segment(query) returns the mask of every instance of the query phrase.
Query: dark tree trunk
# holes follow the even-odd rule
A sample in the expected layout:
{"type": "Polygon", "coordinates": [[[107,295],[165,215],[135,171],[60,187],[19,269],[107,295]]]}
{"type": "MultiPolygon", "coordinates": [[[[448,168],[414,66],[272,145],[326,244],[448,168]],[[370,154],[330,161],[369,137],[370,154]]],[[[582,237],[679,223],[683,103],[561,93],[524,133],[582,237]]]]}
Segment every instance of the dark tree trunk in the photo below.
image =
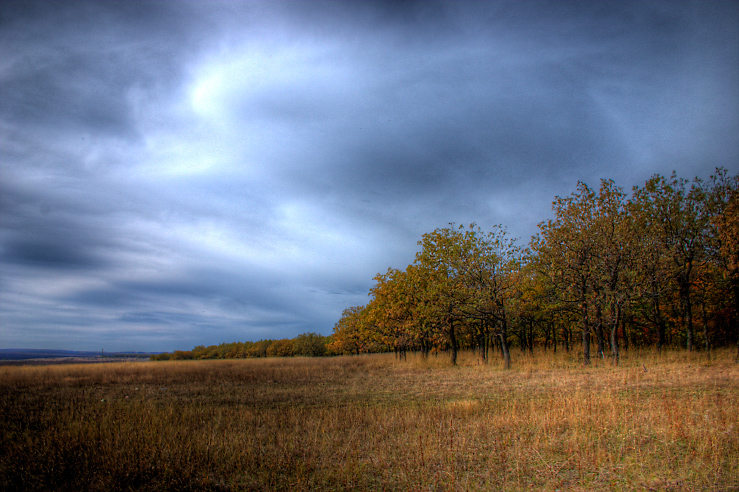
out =
{"type": "Polygon", "coordinates": [[[604,358],[605,344],[605,337],[603,327],[602,311],[600,305],[596,305],[596,319],[597,327],[596,331],[597,339],[598,351],[598,355],[600,358],[604,358]]]}
{"type": "Polygon", "coordinates": [[[449,336],[451,347],[452,352],[451,357],[451,362],[453,366],[457,366],[457,361],[458,345],[456,337],[454,324],[453,320],[450,324],[449,336]]]}
{"type": "Polygon", "coordinates": [[[481,332],[478,343],[480,351],[480,357],[483,363],[487,363],[487,330],[484,324],[481,327],[481,332]]]}
{"type": "Polygon", "coordinates": [[[484,341],[485,345],[484,347],[485,353],[485,358],[486,364],[489,360],[490,354],[490,348],[492,344],[491,339],[490,331],[489,327],[486,327],[486,332],[484,341]]]}
{"type": "Polygon", "coordinates": [[[708,325],[706,305],[705,299],[704,298],[701,304],[701,319],[702,325],[705,341],[705,346],[708,359],[712,358],[711,357],[710,340],[708,330],[708,325]]]}
{"type": "Polygon", "coordinates": [[[666,343],[666,325],[663,319],[659,319],[657,329],[658,327],[658,342],[657,346],[658,348],[658,352],[662,353],[661,352],[666,343]]]}
{"type": "Polygon", "coordinates": [[[692,308],[691,298],[690,271],[690,263],[685,272],[682,272],[678,277],[680,300],[686,327],[686,345],[688,351],[692,351],[694,347],[694,334],[692,308]]]}
{"type": "Polygon", "coordinates": [[[504,364],[505,369],[510,369],[511,364],[511,360],[507,340],[507,323],[504,318],[501,324],[501,329],[499,333],[499,336],[501,344],[501,349],[503,354],[504,364]]]}
{"type": "Polygon", "coordinates": [[[621,316],[621,322],[622,336],[624,344],[624,348],[627,352],[629,349],[629,340],[628,336],[627,327],[626,316],[621,316]]]}
{"type": "Polygon", "coordinates": [[[621,311],[620,306],[615,306],[612,310],[611,342],[611,346],[612,354],[614,365],[618,365],[620,356],[619,352],[618,337],[618,329],[620,322],[620,313],[621,311]]]}
{"type": "MultiPolygon", "coordinates": [[[[588,306],[587,302],[583,299],[581,304],[582,314],[582,325],[581,327],[582,335],[583,362],[585,366],[590,364],[590,329],[588,321],[588,306]]],[[[584,299],[584,293],[583,296],[584,299]]]]}
{"type": "Polygon", "coordinates": [[[487,348],[487,330],[484,330],[483,334],[481,338],[481,358],[483,362],[483,363],[487,363],[487,355],[488,357],[487,348]]]}
{"type": "Polygon", "coordinates": [[[506,369],[510,369],[511,365],[511,360],[509,351],[507,343],[505,339],[505,335],[501,333],[500,336],[502,351],[503,351],[504,367],[506,369]]]}
{"type": "Polygon", "coordinates": [[[529,352],[533,357],[534,345],[534,323],[532,318],[530,321],[529,319],[529,331],[528,335],[529,337],[528,344],[529,352]]]}
{"type": "Polygon", "coordinates": [[[659,302],[659,298],[653,288],[652,301],[655,321],[657,325],[658,337],[657,346],[658,350],[661,354],[662,349],[666,343],[666,325],[661,313],[659,302]]]}
{"type": "Polygon", "coordinates": [[[694,345],[694,332],[692,311],[692,307],[689,292],[689,286],[687,292],[683,302],[685,313],[686,332],[687,338],[686,343],[688,351],[693,351],[694,345]]]}

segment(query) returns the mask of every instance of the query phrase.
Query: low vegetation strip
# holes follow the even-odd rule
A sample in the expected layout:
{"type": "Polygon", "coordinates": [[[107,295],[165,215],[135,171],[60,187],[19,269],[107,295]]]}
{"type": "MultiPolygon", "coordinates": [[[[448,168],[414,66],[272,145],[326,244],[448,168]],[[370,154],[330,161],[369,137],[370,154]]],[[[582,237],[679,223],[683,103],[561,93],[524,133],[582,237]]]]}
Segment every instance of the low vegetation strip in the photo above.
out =
{"type": "Polygon", "coordinates": [[[687,352],[625,353],[618,367],[600,363],[586,367],[566,353],[523,356],[511,370],[504,370],[501,362],[481,363],[476,353],[462,352],[455,368],[446,359],[409,354],[404,361],[388,354],[318,358],[281,358],[123,363],[116,364],[0,367],[0,490],[183,490],[204,491],[309,490],[607,490],[739,490],[739,367],[727,349],[709,360],[687,352]]]}

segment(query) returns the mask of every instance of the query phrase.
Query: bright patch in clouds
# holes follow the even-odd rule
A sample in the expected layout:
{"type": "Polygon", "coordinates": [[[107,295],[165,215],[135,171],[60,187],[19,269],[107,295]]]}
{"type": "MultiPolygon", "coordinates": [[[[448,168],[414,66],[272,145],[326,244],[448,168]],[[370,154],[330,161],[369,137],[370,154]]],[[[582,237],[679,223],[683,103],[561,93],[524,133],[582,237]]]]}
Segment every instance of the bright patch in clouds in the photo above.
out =
{"type": "Polygon", "coordinates": [[[109,350],[173,350],[230,341],[293,337],[306,331],[329,334],[345,307],[366,303],[374,274],[411,263],[421,234],[450,223],[478,223],[485,231],[500,223],[524,244],[549,213],[554,196],[572,193],[578,179],[596,187],[601,178],[611,178],[628,190],[655,173],[707,177],[717,165],[736,173],[739,160],[739,6],[733,2],[604,3],[526,2],[292,2],[272,1],[44,2],[11,0],[0,3],[0,41],[6,52],[0,77],[0,346],[12,347],[109,350]]]}

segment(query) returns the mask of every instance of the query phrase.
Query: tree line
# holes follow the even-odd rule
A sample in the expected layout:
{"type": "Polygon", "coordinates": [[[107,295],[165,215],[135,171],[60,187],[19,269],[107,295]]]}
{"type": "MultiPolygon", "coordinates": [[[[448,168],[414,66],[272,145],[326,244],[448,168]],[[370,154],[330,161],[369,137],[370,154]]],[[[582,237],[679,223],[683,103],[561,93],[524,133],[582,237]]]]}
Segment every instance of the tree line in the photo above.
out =
{"type": "Polygon", "coordinates": [[[209,346],[199,346],[187,351],[178,350],[171,353],[164,353],[152,355],[151,360],[159,361],[164,360],[189,360],[279,357],[302,356],[316,357],[333,355],[332,346],[332,338],[315,333],[304,333],[292,339],[266,339],[258,341],[235,342],[209,346]]]}
{"type": "Polygon", "coordinates": [[[689,350],[705,350],[736,343],[739,358],[739,175],[731,176],[721,167],[708,180],[679,178],[674,172],[670,177],[655,175],[628,194],[611,180],[602,180],[597,190],[580,181],[571,196],[556,197],[552,204],[553,218],[541,222],[526,248],[520,245],[500,225],[486,232],[474,223],[467,227],[452,224],[423,235],[414,262],[403,270],[391,268],[375,277],[368,304],[347,308],[335,326],[331,348],[334,353],[363,353],[393,350],[401,358],[410,350],[424,354],[448,350],[455,365],[459,349],[475,349],[486,362],[492,350],[498,351],[509,368],[513,345],[533,353],[534,346],[571,351],[579,344],[583,363],[590,364],[592,352],[617,364],[622,347],[637,346],[682,346],[689,350]]]}

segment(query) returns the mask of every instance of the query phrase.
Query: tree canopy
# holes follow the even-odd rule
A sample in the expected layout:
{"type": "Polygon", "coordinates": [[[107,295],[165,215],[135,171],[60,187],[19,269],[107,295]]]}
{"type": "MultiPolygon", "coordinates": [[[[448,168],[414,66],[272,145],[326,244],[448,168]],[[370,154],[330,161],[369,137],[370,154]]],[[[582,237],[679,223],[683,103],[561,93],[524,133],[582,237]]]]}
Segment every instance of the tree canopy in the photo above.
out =
{"type": "Polygon", "coordinates": [[[346,309],[334,328],[332,350],[338,354],[394,350],[402,358],[409,349],[427,355],[432,352],[448,351],[454,365],[460,348],[478,349],[481,360],[487,361],[491,349],[498,349],[507,366],[511,364],[510,347],[517,343],[522,350],[532,350],[535,344],[554,349],[573,349],[575,332],[580,334],[583,364],[590,364],[593,339],[597,356],[618,363],[621,345],[685,346],[689,351],[736,343],[739,352],[739,176],[731,176],[722,167],[707,181],[655,175],[629,194],[611,180],[602,180],[597,190],[580,181],[572,195],[555,198],[552,204],[553,217],[540,223],[538,232],[524,249],[500,225],[485,233],[478,225],[458,226],[453,223],[423,235],[414,262],[405,269],[391,269],[375,277],[368,304],[346,309]]]}

